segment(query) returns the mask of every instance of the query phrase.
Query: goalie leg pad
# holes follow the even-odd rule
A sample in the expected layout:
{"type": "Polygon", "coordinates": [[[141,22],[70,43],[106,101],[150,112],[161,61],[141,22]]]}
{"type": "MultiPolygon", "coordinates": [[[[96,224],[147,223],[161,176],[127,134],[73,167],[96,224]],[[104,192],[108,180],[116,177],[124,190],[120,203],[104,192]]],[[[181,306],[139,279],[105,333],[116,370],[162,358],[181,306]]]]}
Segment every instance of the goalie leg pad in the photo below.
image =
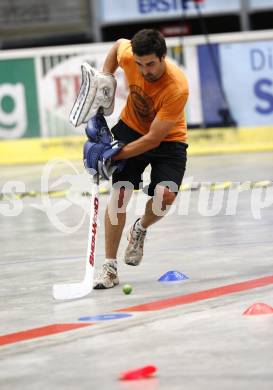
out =
{"type": "Polygon", "coordinates": [[[85,123],[87,115],[94,100],[97,90],[97,80],[94,76],[94,71],[92,67],[88,63],[84,63],[81,67],[82,75],[82,82],[78,96],[74,104],[69,117],[70,122],[76,127],[83,123],[85,123]]]}
{"type": "Polygon", "coordinates": [[[112,74],[100,72],[95,69],[88,63],[84,63],[81,67],[82,73],[82,82],[79,94],[74,104],[69,117],[70,122],[76,127],[83,123],[87,123],[88,119],[96,115],[99,111],[106,115],[111,115],[114,109],[114,103],[116,87],[117,83],[115,78],[112,74]]]}

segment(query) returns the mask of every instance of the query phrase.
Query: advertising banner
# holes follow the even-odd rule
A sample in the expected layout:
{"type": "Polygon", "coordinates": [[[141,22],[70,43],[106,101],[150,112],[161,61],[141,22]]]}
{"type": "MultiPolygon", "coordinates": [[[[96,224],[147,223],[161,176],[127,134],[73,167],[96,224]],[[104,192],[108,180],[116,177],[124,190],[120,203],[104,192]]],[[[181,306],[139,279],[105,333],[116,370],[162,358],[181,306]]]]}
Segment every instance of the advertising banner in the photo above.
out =
{"type": "Polygon", "coordinates": [[[252,10],[261,10],[266,9],[273,8],[273,4],[272,0],[250,0],[249,3],[249,8],[252,10]]]}
{"type": "Polygon", "coordinates": [[[222,121],[220,114],[220,110],[224,107],[225,103],[223,94],[222,83],[219,64],[219,44],[212,44],[210,45],[198,45],[198,56],[200,80],[201,94],[201,100],[204,124],[207,126],[218,126],[222,121]]]}
{"type": "MultiPolygon", "coordinates": [[[[100,45],[81,45],[76,47],[71,47],[23,50],[13,51],[9,59],[9,53],[5,52],[0,62],[0,139],[11,139],[29,137],[58,137],[84,134],[84,125],[74,128],[69,121],[69,115],[80,88],[81,80],[81,64],[87,60],[95,69],[101,69],[107,52],[113,44],[102,44],[100,45]]],[[[125,104],[128,93],[128,87],[122,69],[119,67],[115,75],[117,79],[117,85],[114,113],[106,119],[110,128],[118,121],[120,113],[125,104]]],[[[183,49],[179,40],[171,39],[168,44],[168,55],[179,67],[184,65],[184,56],[183,49]]],[[[196,115],[196,99],[191,99],[191,110],[187,107],[189,121],[192,116],[197,122],[201,115],[196,115]]],[[[196,61],[195,50],[190,53],[192,68],[196,61]]],[[[198,87],[199,83],[192,80],[191,84],[198,87]]]]}
{"type": "Polygon", "coordinates": [[[237,43],[221,44],[219,48],[220,61],[223,84],[225,90],[228,98],[232,113],[240,126],[273,125],[273,40],[269,41],[265,41],[241,43],[237,43]]]}
{"type": "MultiPolygon", "coordinates": [[[[112,23],[134,21],[142,21],[145,19],[157,19],[176,18],[183,14],[185,11],[183,7],[183,2],[180,0],[132,0],[128,1],[120,0],[104,0],[101,2],[101,20],[105,23],[112,23]]],[[[230,0],[227,2],[216,0],[206,0],[199,5],[204,14],[239,12],[240,8],[240,0],[230,0]]],[[[187,6],[187,15],[197,15],[193,1],[188,1],[187,6]]]]}
{"type": "Polygon", "coordinates": [[[201,97],[204,121],[206,125],[216,125],[222,121],[220,113],[223,108],[227,107],[238,126],[264,126],[273,124],[273,40],[266,41],[214,44],[208,45],[198,45],[198,51],[199,71],[200,75],[201,97]]]}
{"type": "MultiPolygon", "coordinates": [[[[227,103],[238,126],[265,126],[273,124],[273,41],[272,35],[266,40],[242,42],[214,43],[210,45],[200,44],[174,38],[167,40],[168,55],[179,66],[184,67],[190,86],[190,96],[186,109],[188,124],[195,126],[220,126],[224,124],[221,112],[227,103]]],[[[59,137],[84,134],[83,126],[75,129],[69,122],[69,115],[79,90],[81,81],[81,64],[86,61],[99,70],[112,43],[40,49],[20,50],[0,53],[0,139],[12,139],[36,137],[59,137]]],[[[116,73],[118,83],[114,113],[106,119],[110,128],[116,123],[127,98],[128,89],[122,69],[118,69],[116,73]]]]}
{"type": "Polygon", "coordinates": [[[34,62],[33,58],[23,58],[21,59],[14,59],[0,60],[0,139],[13,139],[25,137],[36,137],[40,135],[40,127],[38,109],[38,101],[34,62]]]}

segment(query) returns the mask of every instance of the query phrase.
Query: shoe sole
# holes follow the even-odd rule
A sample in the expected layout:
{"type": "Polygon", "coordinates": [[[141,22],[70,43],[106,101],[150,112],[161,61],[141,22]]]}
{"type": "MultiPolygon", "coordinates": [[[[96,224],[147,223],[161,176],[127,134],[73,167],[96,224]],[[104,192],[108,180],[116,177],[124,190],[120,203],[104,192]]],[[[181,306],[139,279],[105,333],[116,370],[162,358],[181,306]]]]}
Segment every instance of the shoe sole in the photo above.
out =
{"type": "Polygon", "coordinates": [[[96,290],[97,288],[98,290],[101,289],[108,289],[114,287],[115,285],[108,287],[106,287],[102,284],[98,284],[94,287],[92,288],[96,290]]]}
{"type": "Polygon", "coordinates": [[[114,284],[108,287],[107,287],[102,283],[98,283],[95,287],[94,285],[93,289],[107,289],[112,288],[119,284],[119,281],[115,281],[112,283],[114,284]]]}
{"type": "Polygon", "coordinates": [[[141,261],[141,260],[136,264],[137,263],[133,263],[129,261],[128,263],[125,259],[124,261],[126,265],[128,265],[132,266],[136,266],[140,265],[141,261]]]}

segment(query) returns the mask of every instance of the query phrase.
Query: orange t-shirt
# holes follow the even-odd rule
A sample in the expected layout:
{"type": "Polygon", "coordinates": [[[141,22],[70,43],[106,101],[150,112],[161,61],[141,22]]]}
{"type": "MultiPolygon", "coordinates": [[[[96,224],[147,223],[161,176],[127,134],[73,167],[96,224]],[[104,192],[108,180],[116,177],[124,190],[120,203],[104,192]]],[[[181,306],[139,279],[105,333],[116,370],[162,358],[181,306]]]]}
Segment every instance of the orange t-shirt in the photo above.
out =
{"type": "Polygon", "coordinates": [[[163,141],[177,141],[184,142],[187,137],[187,127],[185,117],[184,108],[189,94],[188,87],[188,83],[186,77],[179,67],[166,59],[166,70],[160,79],[152,82],[146,81],[140,72],[137,65],[134,61],[130,40],[123,40],[119,46],[117,58],[119,66],[124,70],[129,88],[129,93],[126,104],[121,113],[121,118],[130,128],[143,135],[147,134],[155,117],[162,120],[168,120],[175,121],[175,124],[163,141]]]}

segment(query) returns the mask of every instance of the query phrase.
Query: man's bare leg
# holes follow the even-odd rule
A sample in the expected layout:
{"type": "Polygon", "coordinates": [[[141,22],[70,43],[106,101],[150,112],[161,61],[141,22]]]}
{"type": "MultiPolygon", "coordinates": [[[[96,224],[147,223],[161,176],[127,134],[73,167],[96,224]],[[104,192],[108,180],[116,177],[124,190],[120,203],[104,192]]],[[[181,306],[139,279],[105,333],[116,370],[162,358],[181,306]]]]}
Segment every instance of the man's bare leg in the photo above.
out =
{"type": "Polygon", "coordinates": [[[172,192],[167,188],[161,187],[158,186],[156,193],[153,198],[149,199],[146,205],[144,215],[141,217],[140,222],[144,229],[148,229],[147,228],[161,219],[167,214],[169,210],[169,206],[171,206],[174,201],[176,197],[176,193],[172,192]]]}
{"type": "Polygon", "coordinates": [[[174,201],[176,197],[176,193],[172,192],[166,187],[158,186],[155,193],[154,197],[147,201],[144,214],[139,220],[137,220],[131,229],[129,243],[126,249],[125,254],[125,262],[126,264],[135,266],[140,264],[143,256],[143,250],[144,242],[146,234],[146,229],[153,224],[159,220],[168,213],[169,207],[174,201]]]}
{"type": "Polygon", "coordinates": [[[119,245],[126,218],[126,208],[133,191],[122,188],[118,190],[113,189],[110,200],[106,209],[104,223],[105,221],[105,260],[101,270],[98,273],[94,281],[94,289],[102,289],[114,287],[115,285],[119,284],[117,269],[117,262],[116,258],[119,245]]]}
{"type": "Polygon", "coordinates": [[[116,259],[117,255],[118,248],[120,243],[121,237],[124,227],[126,219],[126,212],[117,214],[118,223],[115,225],[112,224],[109,215],[108,206],[105,213],[104,224],[105,222],[105,258],[108,259],[116,259]]]}
{"type": "Polygon", "coordinates": [[[105,222],[105,259],[116,259],[117,255],[118,248],[120,243],[122,233],[125,225],[126,219],[126,209],[132,194],[133,190],[123,188],[119,190],[113,190],[110,200],[105,213],[104,224],[105,222]]]}

